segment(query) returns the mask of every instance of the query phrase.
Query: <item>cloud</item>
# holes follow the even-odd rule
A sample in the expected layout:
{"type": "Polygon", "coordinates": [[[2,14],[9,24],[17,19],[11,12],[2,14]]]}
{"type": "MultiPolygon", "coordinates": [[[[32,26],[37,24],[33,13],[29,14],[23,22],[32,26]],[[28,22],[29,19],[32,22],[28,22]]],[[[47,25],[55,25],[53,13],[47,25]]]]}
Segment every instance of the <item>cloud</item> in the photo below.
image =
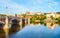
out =
{"type": "Polygon", "coordinates": [[[52,10],[53,8],[58,6],[58,2],[54,0],[34,0],[36,1],[32,0],[34,1],[32,2],[34,6],[35,5],[37,9],[38,7],[43,9],[44,8],[46,8],[52,10]],[[40,6],[41,7],[39,7],[39,6],[40,6]]]}
{"type": "Polygon", "coordinates": [[[48,3],[48,8],[51,9],[54,7],[58,6],[58,2],[54,2],[54,1],[50,3],[48,3]]]}
{"type": "Polygon", "coordinates": [[[40,4],[48,2],[52,2],[54,0],[32,0],[32,3],[35,4],[40,4]]]}
{"type": "Polygon", "coordinates": [[[32,11],[36,11],[39,10],[37,11],[47,12],[52,11],[53,13],[54,9],[56,11],[58,7],[58,1],[52,0],[33,0],[31,3],[33,4],[30,6],[32,10],[33,9],[32,11]]]}
{"type": "MultiPolygon", "coordinates": [[[[1,3],[3,7],[4,7],[6,8],[7,5],[8,9],[8,12],[11,13],[11,12],[14,13],[22,13],[22,12],[26,10],[24,9],[27,9],[22,6],[10,0],[1,0],[0,3],[1,3]]],[[[6,9],[3,8],[4,10],[6,9]]],[[[0,5],[0,6],[1,6],[1,5],[0,5]]]]}
{"type": "Polygon", "coordinates": [[[12,1],[12,0],[2,0],[0,1],[0,10],[1,10],[1,6],[3,10],[5,10],[6,6],[8,7],[8,11],[9,11],[9,13],[13,13],[14,14],[14,13],[22,13],[25,12],[27,10],[27,11],[47,11],[48,10],[49,11],[49,10],[54,10],[53,8],[57,7],[58,6],[58,2],[54,0],[29,0],[29,1],[20,0],[20,2],[18,3],[16,1],[18,1],[18,0],[15,1],[12,1]],[[21,1],[23,1],[22,3],[21,1]],[[24,2],[24,3],[23,3],[24,2]],[[21,4],[21,5],[20,5],[21,4]]]}

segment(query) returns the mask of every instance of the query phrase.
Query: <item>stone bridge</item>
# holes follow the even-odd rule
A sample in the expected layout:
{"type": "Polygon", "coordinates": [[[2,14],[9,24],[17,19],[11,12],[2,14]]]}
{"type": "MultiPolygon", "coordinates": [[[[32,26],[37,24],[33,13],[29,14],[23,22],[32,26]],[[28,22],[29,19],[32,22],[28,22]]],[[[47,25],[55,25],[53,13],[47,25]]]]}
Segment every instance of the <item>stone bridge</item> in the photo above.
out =
{"type": "MultiPolygon", "coordinates": [[[[8,27],[9,24],[12,24],[12,20],[16,19],[19,20],[20,29],[25,26],[24,25],[25,23],[25,25],[30,23],[30,22],[29,18],[26,18],[18,17],[6,16],[0,16],[0,23],[2,23],[6,26],[3,27],[8,27]]],[[[0,24],[0,26],[1,26],[1,25],[0,24]]]]}
{"type": "MultiPolygon", "coordinates": [[[[6,17],[7,16],[0,16],[0,22],[1,22],[5,23],[6,17]]],[[[16,19],[16,17],[14,17],[8,16],[8,20],[9,24],[13,19],[16,19]]],[[[17,19],[20,19],[18,16],[17,19]]]]}

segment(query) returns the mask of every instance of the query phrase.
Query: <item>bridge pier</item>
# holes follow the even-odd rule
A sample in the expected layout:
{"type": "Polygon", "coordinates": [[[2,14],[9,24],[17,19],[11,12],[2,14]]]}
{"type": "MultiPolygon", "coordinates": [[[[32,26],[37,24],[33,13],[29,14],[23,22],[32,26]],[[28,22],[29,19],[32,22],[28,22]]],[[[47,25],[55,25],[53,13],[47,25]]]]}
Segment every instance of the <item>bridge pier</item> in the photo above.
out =
{"type": "Polygon", "coordinates": [[[8,16],[6,14],[5,25],[3,28],[4,29],[8,29],[9,28],[8,25],[8,16]]]}
{"type": "Polygon", "coordinates": [[[28,23],[28,19],[26,17],[25,19],[25,25],[29,24],[28,23]]]}
{"type": "Polygon", "coordinates": [[[30,23],[30,18],[26,18],[28,19],[28,26],[30,23]]]}
{"type": "Polygon", "coordinates": [[[19,21],[20,29],[22,29],[22,18],[20,18],[20,23],[19,21]]]}

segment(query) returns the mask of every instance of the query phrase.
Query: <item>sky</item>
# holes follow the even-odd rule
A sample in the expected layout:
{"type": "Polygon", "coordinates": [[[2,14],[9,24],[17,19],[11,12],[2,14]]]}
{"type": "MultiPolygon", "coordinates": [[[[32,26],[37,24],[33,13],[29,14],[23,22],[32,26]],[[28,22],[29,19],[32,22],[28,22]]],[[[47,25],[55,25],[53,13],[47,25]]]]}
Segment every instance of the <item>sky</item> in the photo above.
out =
{"type": "Polygon", "coordinates": [[[27,12],[25,11],[32,12],[41,12],[45,13],[52,12],[60,12],[60,0],[0,0],[0,13],[5,14],[6,14],[6,7],[8,7],[7,10],[8,10],[8,14],[16,14],[14,13],[18,14],[21,14],[27,12]]]}

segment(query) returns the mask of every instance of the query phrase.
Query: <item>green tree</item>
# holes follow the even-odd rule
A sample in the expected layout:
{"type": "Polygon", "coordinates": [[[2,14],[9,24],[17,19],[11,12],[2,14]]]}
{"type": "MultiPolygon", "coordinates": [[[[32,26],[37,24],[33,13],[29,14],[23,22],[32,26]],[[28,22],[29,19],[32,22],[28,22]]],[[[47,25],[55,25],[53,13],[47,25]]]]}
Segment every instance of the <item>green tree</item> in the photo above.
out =
{"type": "Polygon", "coordinates": [[[35,23],[36,22],[34,21],[39,19],[37,14],[34,14],[30,20],[31,20],[31,23],[35,23]]]}
{"type": "Polygon", "coordinates": [[[58,22],[60,22],[60,17],[57,18],[58,22]]]}
{"type": "Polygon", "coordinates": [[[0,16],[7,16],[4,14],[0,14],[0,16]]]}
{"type": "Polygon", "coordinates": [[[57,18],[57,20],[60,27],[60,17],[57,18]]]}
{"type": "Polygon", "coordinates": [[[60,14],[60,12],[57,12],[57,14],[60,14]]]}
{"type": "Polygon", "coordinates": [[[56,20],[56,17],[55,19],[52,15],[51,18],[52,20],[56,20]]]}

